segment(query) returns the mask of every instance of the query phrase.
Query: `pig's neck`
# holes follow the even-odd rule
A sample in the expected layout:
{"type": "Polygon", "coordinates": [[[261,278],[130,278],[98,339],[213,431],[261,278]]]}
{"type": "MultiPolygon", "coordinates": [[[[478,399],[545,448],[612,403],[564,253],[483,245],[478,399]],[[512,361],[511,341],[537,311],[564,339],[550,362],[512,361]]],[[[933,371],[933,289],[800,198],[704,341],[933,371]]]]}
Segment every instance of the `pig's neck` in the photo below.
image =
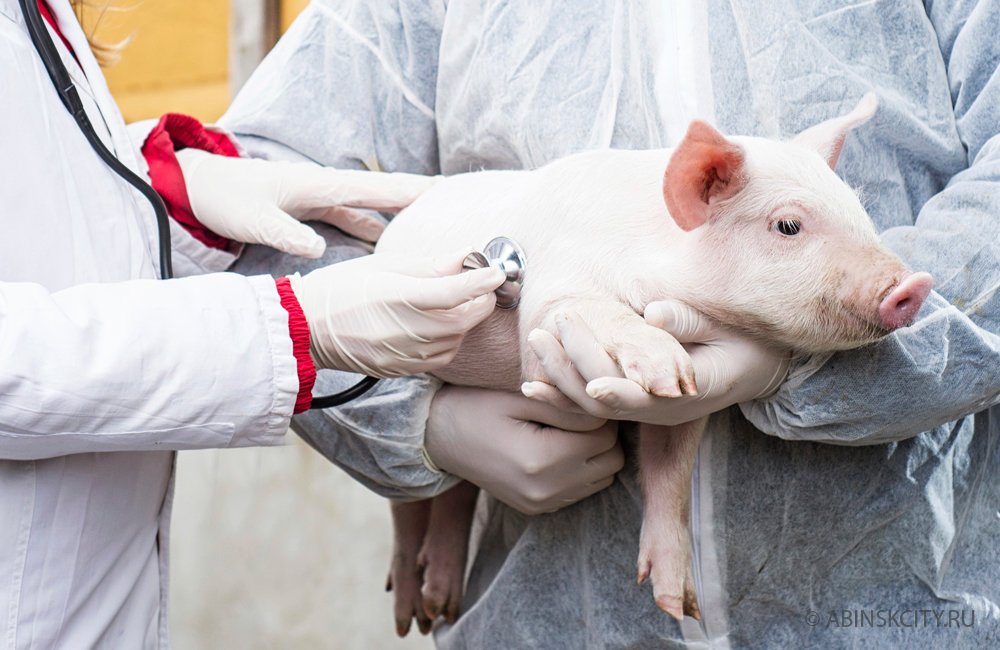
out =
{"type": "Polygon", "coordinates": [[[704,292],[704,275],[693,262],[696,258],[697,237],[690,233],[678,231],[663,241],[656,242],[637,252],[635,264],[629,264],[621,280],[622,292],[621,299],[640,314],[650,302],[670,299],[696,305],[704,292]]]}

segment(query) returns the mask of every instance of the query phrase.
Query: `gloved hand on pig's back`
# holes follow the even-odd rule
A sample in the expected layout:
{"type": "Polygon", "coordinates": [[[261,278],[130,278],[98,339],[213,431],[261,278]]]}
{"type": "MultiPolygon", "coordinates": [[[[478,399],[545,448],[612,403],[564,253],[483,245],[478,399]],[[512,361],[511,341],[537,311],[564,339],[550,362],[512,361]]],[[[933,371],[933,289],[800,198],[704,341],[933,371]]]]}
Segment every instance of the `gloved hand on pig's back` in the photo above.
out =
{"type": "Polygon", "coordinates": [[[467,480],[485,490],[500,501],[523,513],[532,515],[553,511],[581,500],[607,487],[624,465],[624,453],[618,441],[617,423],[577,412],[570,412],[535,401],[513,392],[457,386],[446,386],[437,392],[431,405],[424,437],[424,454],[434,467],[467,480]]]}
{"type": "Polygon", "coordinates": [[[643,310],[646,322],[667,331],[683,344],[691,359],[697,391],[695,395],[659,396],[648,392],[637,383],[624,377],[621,369],[601,345],[580,316],[573,312],[557,315],[556,320],[559,338],[542,329],[532,331],[527,340],[551,383],[537,381],[527,382],[521,387],[524,395],[562,409],[579,410],[598,417],[670,426],[697,419],[739,403],[764,397],[774,392],[784,380],[789,367],[790,353],[763,343],[726,327],[681,302],[671,301],[652,302],[643,310]]]}
{"type": "Polygon", "coordinates": [[[239,243],[265,245],[287,253],[312,259],[319,258],[327,247],[323,237],[302,222],[310,221],[327,223],[363,241],[375,242],[385,227],[381,219],[362,209],[396,212],[406,207],[440,178],[401,173],[387,173],[334,169],[311,162],[292,162],[228,157],[188,148],[177,152],[177,160],[183,175],[192,210],[200,223],[216,234],[239,243]]]}

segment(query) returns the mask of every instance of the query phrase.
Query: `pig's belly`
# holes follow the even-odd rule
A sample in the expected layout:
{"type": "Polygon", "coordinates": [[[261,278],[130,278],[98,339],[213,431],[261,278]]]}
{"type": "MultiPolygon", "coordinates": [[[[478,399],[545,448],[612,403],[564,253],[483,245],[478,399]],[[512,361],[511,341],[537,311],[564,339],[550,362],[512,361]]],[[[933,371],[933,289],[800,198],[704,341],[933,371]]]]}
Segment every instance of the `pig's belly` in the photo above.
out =
{"type": "MultiPolygon", "coordinates": [[[[494,171],[463,175],[447,179],[424,195],[394,219],[379,241],[376,251],[394,254],[439,256],[470,247],[481,250],[486,242],[500,234],[512,236],[523,244],[530,242],[533,232],[510,218],[514,210],[505,206],[511,194],[510,187],[524,179],[525,172],[501,172],[494,171]]],[[[444,381],[458,385],[507,390],[519,390],[522,378],[518,311],[496,309],[488,319],[468,334],[453,362],[433,374],[444,381]]]]}
{"type": "Polygon", "coordinates": [[[493,315],[469,333],[454,360],[447,366],[433,373],[437,377],[446,382],[458,385],[513,391],[519,390],[522,375],[517,312],[496,309],[493,315]]]}

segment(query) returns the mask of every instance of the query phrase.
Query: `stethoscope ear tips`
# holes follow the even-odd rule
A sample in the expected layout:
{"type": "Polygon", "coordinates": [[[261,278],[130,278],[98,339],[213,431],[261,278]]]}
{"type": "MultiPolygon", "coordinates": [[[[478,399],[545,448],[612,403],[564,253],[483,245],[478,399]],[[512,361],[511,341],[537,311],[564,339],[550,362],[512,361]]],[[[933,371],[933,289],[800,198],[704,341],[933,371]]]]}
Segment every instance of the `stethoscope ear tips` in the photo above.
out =
{"type": "Polygon", "coordinates": [[[491,266],[501,269],[505,273],[507,280],[495,291],[497,298],[496,307],[503,309],[515,309],[518,304],[526,270],[526,257],[520,246],[511,238],[501,236],[493,239],[486,244],[482,253],[474,251],[467,256],[463,264],[463,268],[471,270],[491,266]]]}

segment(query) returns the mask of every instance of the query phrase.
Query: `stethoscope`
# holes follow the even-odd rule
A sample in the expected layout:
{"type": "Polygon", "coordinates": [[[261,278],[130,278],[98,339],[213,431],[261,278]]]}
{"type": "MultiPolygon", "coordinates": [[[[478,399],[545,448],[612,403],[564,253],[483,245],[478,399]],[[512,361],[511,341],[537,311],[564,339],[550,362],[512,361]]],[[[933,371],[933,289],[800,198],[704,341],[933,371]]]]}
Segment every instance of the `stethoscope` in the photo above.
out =
{"type": "MultiPolygon", "coordinates": [[[[172,278],[170,231],[168,213],[160,196],[153,188],[115,157],[101,141],[87,115],[77,90],[53,43],[35,0],[19,0],[29,35],[62,102],[74,119],[94,151],[108,167],[143,195],[151,205],[155,215],[157,226],[160,275],[163,280],[172,278]]],[[[504,271],[508,279],[496,291],[498,308],[511,309],[517,306],[524,277],[526,259],[519,245],[511,239],[499,236],[489,242],[482,253],[473,252],[465,259],[464,268],[471,269],[494,266],[504,271]]],[[[380,379],[366,376],[353,386],[335,394],[313,398],[309,409],[322,409],[340,405],[355,399],[370,390],[380,379]]]]}

